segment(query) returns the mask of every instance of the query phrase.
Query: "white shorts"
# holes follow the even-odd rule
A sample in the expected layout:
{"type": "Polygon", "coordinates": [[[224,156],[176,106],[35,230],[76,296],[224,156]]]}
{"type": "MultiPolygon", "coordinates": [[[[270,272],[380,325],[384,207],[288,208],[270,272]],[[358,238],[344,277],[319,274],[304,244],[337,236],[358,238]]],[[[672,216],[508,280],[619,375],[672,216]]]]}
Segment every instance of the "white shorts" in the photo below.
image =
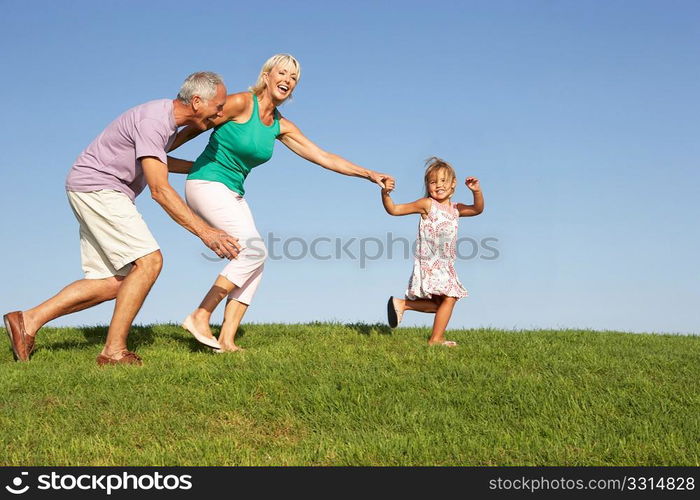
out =
{"type": "Polygon", "coordinates": [[[81,192],[67,191],[68,200],[80,226],[81,263],[86,279],[100,279],[115,276],[127,276],[134,261],[160,249],[137,208],[128,196],[116,190],[100,190],[91,192],[81,192]]]}

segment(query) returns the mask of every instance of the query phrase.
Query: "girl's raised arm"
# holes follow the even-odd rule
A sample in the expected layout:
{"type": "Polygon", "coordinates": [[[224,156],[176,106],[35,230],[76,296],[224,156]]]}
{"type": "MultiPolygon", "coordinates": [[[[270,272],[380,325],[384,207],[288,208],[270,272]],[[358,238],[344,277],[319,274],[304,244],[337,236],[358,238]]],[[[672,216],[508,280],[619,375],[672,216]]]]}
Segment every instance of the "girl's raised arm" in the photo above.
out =
{"type": "Polygon", "coordinates": [[[466,186],[473,192],[474,202],[472,205],[467,205],[459,203],[458,202],[457,207],[460,217],[476,216],[482,213],[484,209],[484,200],[479,181],[476,177],[468,177],[465,182],[466,186]]]}

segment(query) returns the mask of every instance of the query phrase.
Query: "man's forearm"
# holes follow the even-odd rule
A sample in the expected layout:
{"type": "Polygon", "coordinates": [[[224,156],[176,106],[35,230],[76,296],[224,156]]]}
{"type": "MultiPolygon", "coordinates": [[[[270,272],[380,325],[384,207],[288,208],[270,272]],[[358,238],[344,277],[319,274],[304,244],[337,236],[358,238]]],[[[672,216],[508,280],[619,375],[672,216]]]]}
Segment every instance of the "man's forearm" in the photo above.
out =
{"type": "Polygon", "coordinates": [[[175,190],[170,185],[151,189],[151,196],[166,212],[174,221],[192,233],[196,236],[200,237],[202,229],[206,226],[205,222],[190,209],[175,190]]]}

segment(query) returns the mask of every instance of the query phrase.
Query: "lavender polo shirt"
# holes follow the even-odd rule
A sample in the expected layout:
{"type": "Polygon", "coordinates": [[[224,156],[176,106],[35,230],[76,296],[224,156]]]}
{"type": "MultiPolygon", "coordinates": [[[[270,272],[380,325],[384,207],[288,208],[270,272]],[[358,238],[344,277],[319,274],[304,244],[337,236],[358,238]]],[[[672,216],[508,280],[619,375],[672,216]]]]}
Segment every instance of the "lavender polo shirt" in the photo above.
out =
{"type": "Polygon", "coordinates": [[[169,99],[161,99],[148,102],[127,110],[106,127],[100,135],[78,156],[67,177],[66,186],[67,191],[88,192],[106,189],[113,189],[125,194],[133,201],[143,190],[146,184],[140,159],[148,156],[155,157],[167,164],[167,149],[174,140],[178,129],[173,114],[173,102],[169,99]]]}

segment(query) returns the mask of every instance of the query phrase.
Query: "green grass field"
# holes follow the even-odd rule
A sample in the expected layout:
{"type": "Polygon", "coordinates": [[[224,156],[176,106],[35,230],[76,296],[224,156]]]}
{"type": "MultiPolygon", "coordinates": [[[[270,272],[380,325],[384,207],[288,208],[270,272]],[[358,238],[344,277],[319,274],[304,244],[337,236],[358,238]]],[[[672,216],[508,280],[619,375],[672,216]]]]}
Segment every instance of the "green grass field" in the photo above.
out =
{"type": "Polygon", "coordinates": [[[40,333],[37,352],[29,363],[14,363],[7,339],[0,353],[0,465],[157,465],[622,465],[700,465],[700,337],[581,331],[532,331],[462,330],[448,332],[448,338],[459,341],[458,348],[426,347],[427,329],[402,328],[392,332],[381,325],[316,324],[300,325],[246,325],[239,340],[246,352],[217,355],[200,346],[183,330],[173,324],[135,327],[129,345],[144,358],[144,367],[97,367],[95,360],[104,340],[105,328],[46,328],[40,333]]]}

